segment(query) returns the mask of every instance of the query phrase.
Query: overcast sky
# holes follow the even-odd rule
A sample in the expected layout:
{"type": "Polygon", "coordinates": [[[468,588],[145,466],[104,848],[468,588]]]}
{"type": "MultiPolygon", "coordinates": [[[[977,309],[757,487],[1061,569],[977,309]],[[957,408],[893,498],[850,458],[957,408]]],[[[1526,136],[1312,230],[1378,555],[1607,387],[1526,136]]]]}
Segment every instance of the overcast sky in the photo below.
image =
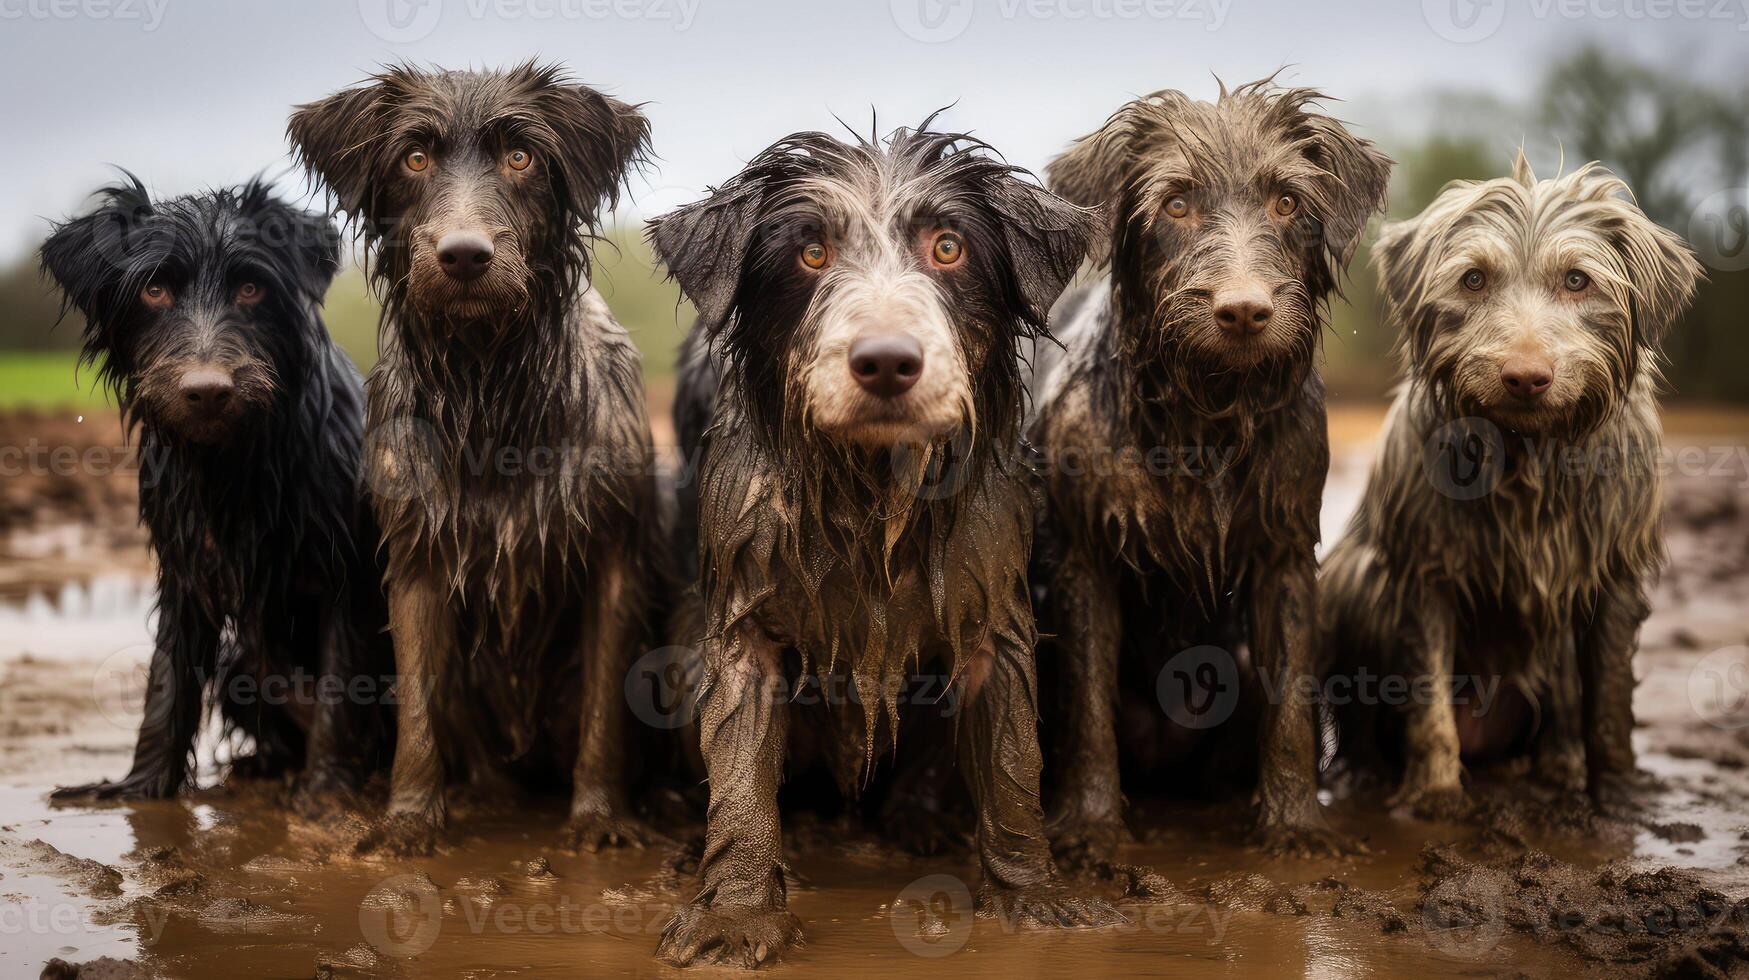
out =
{"type": "Polygon", "coordinates": [[[977,132],[1017,163],[1035,169],[1131,96],[1169,86],[1211,96],[1215,75],[1239,83],[1291,65],[1284,78],[1350,101],[1336,111],[1367,130],[1416,120],[1378,118],[1387,104],[1414,113],[1413,93],[1449,86],[1481,87],[1509,96],[1534,81],[1550,54],[1589,37],[1627,53],[1739,78],[1749,62],[1748,0],[913,0],[0,0],[0,84],[6,94],[0,152],[0,259],[8,262],[43,237],[46,217],[67,214],[121,165],[165,195],[239,181],[264,170],[299,192],[282,133],[288,108],[352,83],[381,63],[405,61],[454,67],[503,65],[533,56],[567,64],[579,79],[647,107],[659,160],[622,209],[621,219],[647,216],[691,199],[788,131],[835,127],[834,114],[865,128],[872,107],[885,130],[956,102],[945,122],[977,132]]]}

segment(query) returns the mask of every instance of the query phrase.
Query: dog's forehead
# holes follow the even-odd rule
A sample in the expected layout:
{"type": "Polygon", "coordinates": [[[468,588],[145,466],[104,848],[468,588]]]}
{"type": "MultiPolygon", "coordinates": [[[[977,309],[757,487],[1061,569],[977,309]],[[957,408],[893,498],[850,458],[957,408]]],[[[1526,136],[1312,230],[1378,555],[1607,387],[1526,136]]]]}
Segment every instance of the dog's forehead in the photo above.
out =
{"type": "Polygon", "coordinates": [[[429,130],[451,141],[468,141],[509,118],[527,114],[536,86],[504,73],[464,71],[447,71],[418,77],[418,83],[403,83],[397,104],[402,125],[429,130]]]}
{"type": "MultiPolygon", "coordinates": [[[[1447,191],[1449,214],[1434,223],[1434,230],[1447,251],[1489,260],[1497,265],[1527,268],[1615,262],[1607,226],[1633,209],[1613,196],[1580,192],[1566,179],[1543,180],[1527,185],[1510,178],[1501,178],[1447,191]]],[[[1435,202],[1436,216],[1442,202],[1435,202]]]]}
{"type": "Polygon", "coordinates": [[[1276,96],[1249,95],[1225,98],[1218,102],[1188,101],[1169,103],[1156,97],[1142,102],[1150,111],[1150,121],[1139,142],[1139,150],[1155,180],[1171,182],[1180,181],[1218,190],[1245,190],[1317,175],[1323,170],[1307,155],[1311,145],[1301,130],[1305,110],[1276,96]]]}

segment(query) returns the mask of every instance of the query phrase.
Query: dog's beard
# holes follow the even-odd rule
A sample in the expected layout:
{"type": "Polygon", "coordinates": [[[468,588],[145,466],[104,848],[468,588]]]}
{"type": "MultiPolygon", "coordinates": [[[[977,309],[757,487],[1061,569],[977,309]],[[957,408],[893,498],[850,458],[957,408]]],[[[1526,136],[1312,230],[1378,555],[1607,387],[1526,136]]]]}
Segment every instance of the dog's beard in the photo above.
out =
{"type": "Polygon", "coordinates": [[[182,364],[172,362],[147,370],[127,386],[127,414],[130,420],[146,424],[162,433],[192,444],[217,448],[231,445],[247,435],[261,416],[269,410],[275,389],[272,371],[259,362],[249,362],[232,369],[233,388],[229,409],[220,415],[208,416],[193,411],[178,389],[176,380],[181,374],[182,364]]]}
{"type": "Polygon", "coordinates": [[[515,313],[528,305],[531,296],[532,274],[521,249],[501,237],[496,244],[497,249],[490,270],[478,279],[462,282],[443,273],[434,249],[424,244],[413,246],[404,292],[411,307],[426,315],[457,320],[489,319],[515,313]]]}

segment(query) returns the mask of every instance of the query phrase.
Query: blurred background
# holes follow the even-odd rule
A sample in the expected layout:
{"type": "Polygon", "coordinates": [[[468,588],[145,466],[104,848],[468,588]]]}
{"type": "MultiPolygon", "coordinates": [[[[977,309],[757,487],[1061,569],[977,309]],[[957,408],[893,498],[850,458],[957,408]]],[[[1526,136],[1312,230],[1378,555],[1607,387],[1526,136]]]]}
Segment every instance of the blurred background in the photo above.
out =
{"type": "MultiPolygon", "coordinates": [[[[0,0],[0,81],[12,95],[0,169],[0,407],[92,405],[104,397],[74,375],[77,315],[57,325],[58,301],[38,275],[33,253],[52,220],[82,209],[90,192],[125,166],[165,196],[266,174],[299,200],[318,201],[292,167],[282,132],[289,107],[355,82],[382,63],[493,66],[533,57],[566,63],[580,79],[647,106],[657,159],[635,178],[598,254],[596,282],[644,347],[653,394],[660,401],[688,312],[651,263],[641,221],[699,196],[776,138],[798,129],[885,131],[951,104],[942,121],[985,137],[1016,163],[1035,170],[1129,98],[1168,86],[1212,98],[1218,87],[1272,74],[1331,94],[1330,108],[1398,159],[1389,215],[1415,214],[1451,179],[1501,175],[1522,142],[1541,175],[1600,159],[1628,180],[1648,214],[1693,242],[1711,277],[1669,347],[1672,398],[1712,404],[1749,402],[1749,205],[1749,1],[1637,3],[1614,0],[1281,2],[1254,0],[876,0],[853,4],[740,0],[322,0],[292,4],[182,0],[0,0]]],[[[1334,400],[1368,402],[1383,398],[1396,372],[1364,246],[1326,336],[1327,375],[1334,400]]],[[[376,307],[356,267],[335,283],[326,311],[329,326],[364,370],[375,360],[376,307]]]]}

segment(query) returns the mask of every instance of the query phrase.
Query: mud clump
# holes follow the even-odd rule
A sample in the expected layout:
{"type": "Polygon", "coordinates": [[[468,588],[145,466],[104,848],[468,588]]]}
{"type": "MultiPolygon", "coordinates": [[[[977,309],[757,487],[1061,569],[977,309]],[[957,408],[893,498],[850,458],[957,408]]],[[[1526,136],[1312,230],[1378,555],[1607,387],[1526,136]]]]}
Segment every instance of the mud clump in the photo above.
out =
{"type": "Polygon", "coordinates": [[[55,876],[81,888],[89,895],[99,898],[120,897],[123,877],[119,871],[97,861],[68,855],[42,840],[21,841],[15,838],[0,837],[0,864],[6,864],[22,869],[38,871],[55,876]]]}
{"type": "Polygon", "coordinates": [[[1420,914],[1430,942],[1440,946],[1452,942],[1492,945],[1508,929],[1544,944],[1559,944],[1591,962],[1642,967],[1654,975],[1740,976],[1749,971],[1749,899],[1737,901],[1700,884],[1695,875],[1675,869],[1635,870],[1615,862],[1588,870],[1534,850],[1505,861],[1486,863],[1469,861],[1448,845],[1430,845],[1423,851],[1420,914]]]}
{"type": "Polygon", "coordinates": [[[148,980],[150,974],[137,962],[130,960],[120,960],[109,957],[104,957],[81,964],[74,964],[58,958],[48,960],[40,975],[41,980],[148,980]]]}

